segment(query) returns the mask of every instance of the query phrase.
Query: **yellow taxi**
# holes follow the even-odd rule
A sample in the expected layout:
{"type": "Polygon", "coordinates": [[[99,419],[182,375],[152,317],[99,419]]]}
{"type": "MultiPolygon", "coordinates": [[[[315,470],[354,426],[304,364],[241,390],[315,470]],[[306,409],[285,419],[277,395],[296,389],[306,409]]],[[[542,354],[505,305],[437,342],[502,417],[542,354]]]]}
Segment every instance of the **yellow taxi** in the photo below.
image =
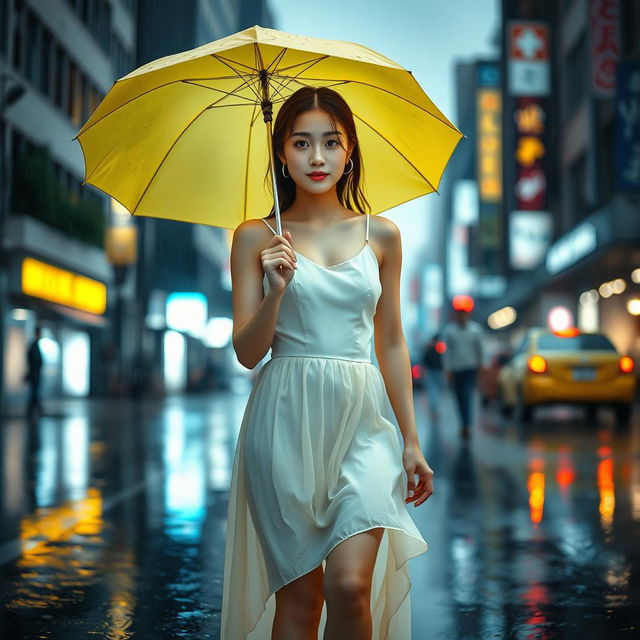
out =
{"type": "Polygon", "coordinates": [[[585,406],[592,413],[601,405],[614,406],[618,420],[625,423],[629,420],[636,392],[635,365],[631,357],[619,353],[607,337],[600,333],[585,333],[573,328],[557,332],[541,329],[530,329],[508,362],[499,372],[499,395],[503,413],[507,414],[515,411],[520,420],[527,421],[531,419],[535,407],[555,403],[577,403],[585,406]]]}

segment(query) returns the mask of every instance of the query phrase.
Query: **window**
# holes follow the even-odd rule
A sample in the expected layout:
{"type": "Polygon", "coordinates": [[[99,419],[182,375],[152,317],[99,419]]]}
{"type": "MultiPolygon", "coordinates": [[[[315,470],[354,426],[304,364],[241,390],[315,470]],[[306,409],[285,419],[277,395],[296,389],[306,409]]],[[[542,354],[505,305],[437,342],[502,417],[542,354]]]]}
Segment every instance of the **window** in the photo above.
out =
{"type": "Polygon", "coordinates": [[[24,72],[24,35],[23,30],[24,26],[24,7],[21,1],[17,0],[14,6],[14,11],[12,21],[13,46],[12,50],[11,63],[14,68],[20,72],[24,72]]]}
{"type": "Polygon", "coordinates": [[[40,24],[36,16],[30,11],[26,11],[26,40],[25,44],[26,64],[26,78],[35,86],[40,86],[41,64],[41,51],[40,24]]]}
{"type": "Polygon", "coordinates": [[[8,4],[8,0],[0,0],[0,55],[5,56],[8,54],[8,15],[9,8],[8,4]]]}
{"type": "Polygon", "coordinates": [[[54,46],[52,34],[46,28],[42,28],[40,54],[40,80],[38,86],[42,93],[49,98],[53,99],[52,82],[52,76],[51,69],[53,61],[53,54],[54,46]]]}
{"type": "Polygon", "coordinates": [[[119,78],[129,73],[133,67],[133,63],[132,56],[127,51],[117,36],[113,34],[112,38],[111,57],[113,68],[116,75],[119,78]]]}
{"type": "Polygon", "coordinates": [[[90,116],[94,112],[98,105],[100,101],[99,93],[93,85],[89,84],[89,91],[88,89],[89,96],[88,111],[90,116]]]}
{"type": "Polygon", "coordinates": [[[67,112],[73,125],[79,125],[82,117],[81,75],[80,71],[75,63],[70,61],[69,64],[68,101],[67,106],[67,112]]]}
{"type": "Polygon", "coordinates": [[[544,350],[563,351],[574,351],[578,350],[587,351],[615,351],[615,348],[609,340],[603,334],[583,334],[573,337],[563,337],[552,334],[542,334],[538,340],[537,348],[542,351],[544,350]]]}

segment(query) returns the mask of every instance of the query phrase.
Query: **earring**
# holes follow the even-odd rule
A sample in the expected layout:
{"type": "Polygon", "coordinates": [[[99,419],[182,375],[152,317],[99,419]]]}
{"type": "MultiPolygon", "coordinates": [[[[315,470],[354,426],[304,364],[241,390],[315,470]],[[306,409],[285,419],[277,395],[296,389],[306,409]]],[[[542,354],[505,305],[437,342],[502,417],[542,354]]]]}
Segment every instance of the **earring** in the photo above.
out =
{"type": "Polygon", "coordinates": [[[284,163],[281,168],[282,174],[285,179],[289,178],[290,176],[289,174],[285,174],[285,170],[286,166],[284,163]]]}
{"type": "Polygon", "coordinates": [[[349,162],[351,162],[351,167],[349,171],[345,171],[343,174],[343,175],[347,175],[351,173],[353,170],[354,166],[352,158],[349,158],[349,162]]]}

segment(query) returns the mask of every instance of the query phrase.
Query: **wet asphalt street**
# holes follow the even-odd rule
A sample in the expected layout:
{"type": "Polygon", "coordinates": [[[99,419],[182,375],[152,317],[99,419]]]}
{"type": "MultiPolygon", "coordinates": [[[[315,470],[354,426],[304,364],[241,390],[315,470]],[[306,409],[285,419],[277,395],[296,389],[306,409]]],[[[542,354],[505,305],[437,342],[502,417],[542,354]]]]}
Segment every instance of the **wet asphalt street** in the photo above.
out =
{"type": "MultiPolygon", "coordinates": [[[[248,390],[134,403],[127,400],[70,400],[45,403],[45,414],[35,420],[6,416],[1,420],[0,463],[2,473],[0,561],[1,637],[8,639],[206,639],[219,637],[225,522],[233,452],[248,390]]],[[[533,424],[525,428],[489,409],[479,414],[470,441],[461,441],[450,400],[445,400],[441,419],[431,419],[424,393],[415,393],[420,442],[434,472],[434,494],[421,508],[408,507],[431,549],[411,562],[413,640],[600,638],[639,637],[640,629],[640,422],[636,417],[630,428],[617,427],[606,411],[594,422],[562,407],[541,413],[533,424]]]]}

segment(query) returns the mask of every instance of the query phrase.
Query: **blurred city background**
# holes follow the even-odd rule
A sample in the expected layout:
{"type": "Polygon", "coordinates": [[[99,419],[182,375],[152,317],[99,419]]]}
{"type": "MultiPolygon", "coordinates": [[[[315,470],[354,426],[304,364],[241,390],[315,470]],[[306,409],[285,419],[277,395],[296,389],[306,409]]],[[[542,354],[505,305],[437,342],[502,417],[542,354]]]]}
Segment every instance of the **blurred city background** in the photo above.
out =
{"type": "Polygon", "coordinates": [[[587,631],[600,637],[637,630],[640,515],[640,426],[634,409],[640,335],[640,0],[470,0],[308,4],[286,0],[0,0],[0,418],[2,626],[7,638],[128,637],[212,638],[218,634],[226,497],[237,431],[254,374],[238,363],[231,344],[230,231],[210,226],[136,217],[84,180],[84,159],[75,135],[117,79],[155,58],[186,50],[257,24],[305,35],[360,42],[410,68],[429,96],[466,136],[457,147],[436,193],[384,213],[400,227],[403,239],[402,314],[410,354],[421,445],[440,485],[415,518],[433,550],[412,563],[415,638],[573,638],[587,631]],[[429,394],[429,349],[447,351],[438,333],[451,321],[453,300],[465,300],[483,331],[487,360],[481,374],[471,443],[459,442],[455,406],[449,390],[429,394]],[[30,368],[36,327],[41,327],[40,411],[30,412],[30,368]]]}

